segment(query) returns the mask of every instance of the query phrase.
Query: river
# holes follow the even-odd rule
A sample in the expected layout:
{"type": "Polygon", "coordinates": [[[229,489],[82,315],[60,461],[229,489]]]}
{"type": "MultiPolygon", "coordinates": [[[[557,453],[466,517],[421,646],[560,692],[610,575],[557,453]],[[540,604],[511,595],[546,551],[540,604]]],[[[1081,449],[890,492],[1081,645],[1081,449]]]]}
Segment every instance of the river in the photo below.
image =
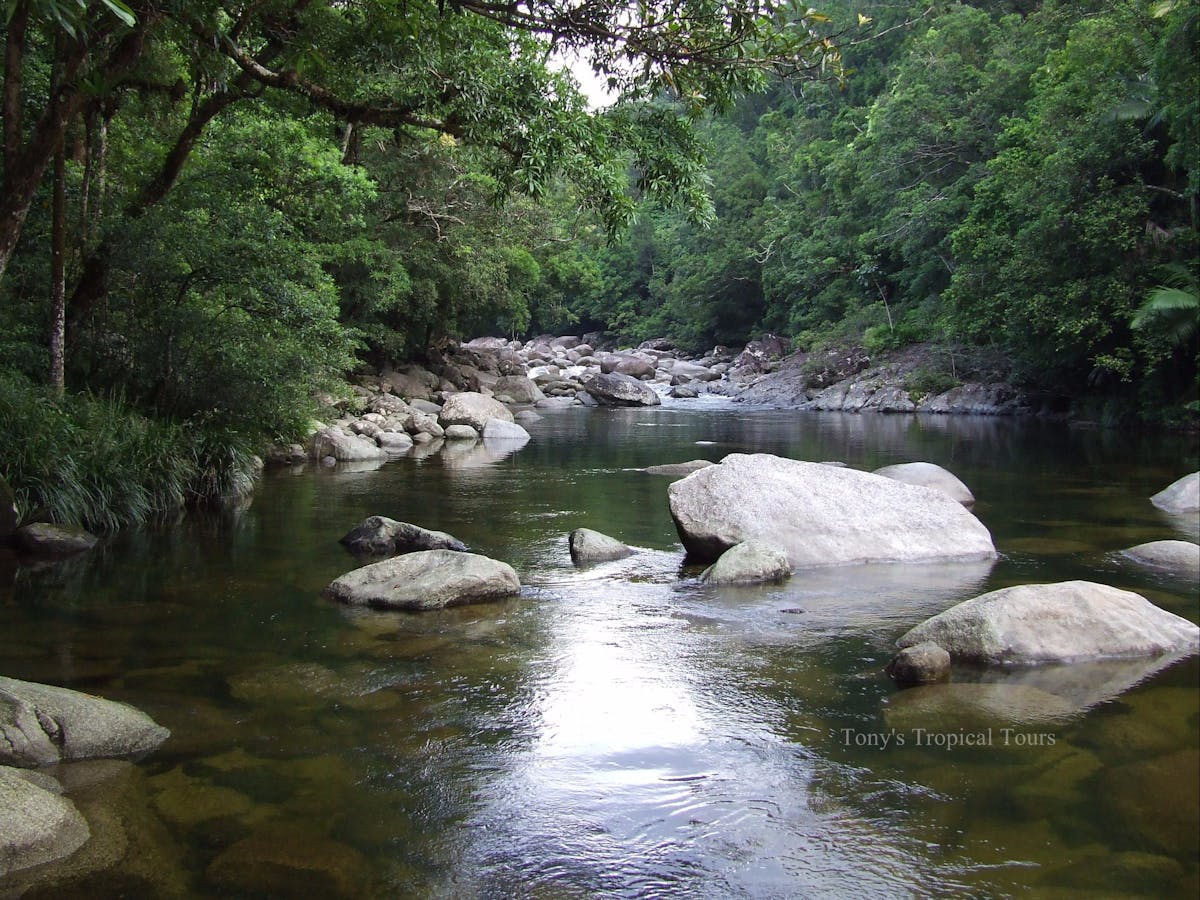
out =
{"type": "Polygon", "coordinates": [[[1200,803],[1200,670],[1194,657],[1166,666],[1130,663],[962,676],[952,690],[897,690],[882,673],[900,633],[953,603],[1005,585],[1083,578],[1133,590],[1196,622],[1196,584],[1133,568],[1113,552],[1141,541],[1197,536],[1200,525],[1161,514],[1146,498],[1196,466],[1196,438],[1070,428],[1063,423],[963,417],[826,414],[744,409],[706,402],[644,410],[552,410],[530,427],[532,442],[510,455],[460,447],[363,470],[351,466],[268,471],[250,506],[117,535],[88,556],[38,568],[0,559],[0,672],[131,701],[171,729],[174,736],[142,762],[64,765],[59,774],[116,848],[57,865],[37,896],[597,897],[1197,896],[1200,803]],[[667,480],[635,469],[736,452],[763,452],[866,469],[922,459],[948,467],[971,488],[1002,557],[994,565],[865,567],[799,572],[784,586],[712,589],[683,563],[666,500],[667,480]],[[320,599],[322,587],[357,564],[336,540],[372,513],[454,533],[475,551],[513,564],[525,586],[518,600],[417,615],[345,609],[320,599]],[[578,570],[569,562],[567,533],[588,526],[640,548],[632,558],[578,570]]]}

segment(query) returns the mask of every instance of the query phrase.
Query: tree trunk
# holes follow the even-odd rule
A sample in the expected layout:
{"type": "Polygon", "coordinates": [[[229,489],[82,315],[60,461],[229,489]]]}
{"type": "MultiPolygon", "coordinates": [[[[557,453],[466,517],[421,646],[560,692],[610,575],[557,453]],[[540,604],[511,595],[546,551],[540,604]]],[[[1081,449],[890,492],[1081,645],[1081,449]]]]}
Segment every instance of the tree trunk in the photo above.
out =
{"type": "MultiPolygon", "coordinates": [[[[49,163],[61,147],[68,122],[81,111],[87,99],[82,85],[75,82],[87,58],[88,48],[83,42],[75,41],[61,67],[61,77],[55,82],[62,87],[54,91],[44,112],[31,133],[5,161],[5,181],[3,198],[0,202],[0,278],[4,272],[19,240],[33,197],[49,163]]],[[[121,38],[103,64],[95,72],[98,80],[117,81],[136,63],[142,53],[147,17],[139,16],[138,27],[121,38]]]]}
{"type": "Polygon", "coordinates": [[[22,135],[22,107],[21,102],[25,37],[28,21],[29,9],[27,0],[19,0],[9,18],[6,38],[3,101],[5,181],[18,156],[22,135]]]}
{"type": "Polygon", "coordinates": [[[51,255],[51,322],[50,345],[50,385],[55,395],[61,399],[65,390],[65,270],[66,236],[65,167],[65,148],[60,146],[54,156],[51,255]]]}

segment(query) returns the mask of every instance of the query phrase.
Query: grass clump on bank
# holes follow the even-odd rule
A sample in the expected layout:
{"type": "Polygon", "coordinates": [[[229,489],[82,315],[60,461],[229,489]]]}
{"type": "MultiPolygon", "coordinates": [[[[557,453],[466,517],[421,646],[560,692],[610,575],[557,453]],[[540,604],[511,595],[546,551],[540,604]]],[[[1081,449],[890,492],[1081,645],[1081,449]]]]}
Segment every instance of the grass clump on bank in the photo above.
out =
{"type": "Polygon", "coordinates": [[[256,457],[235,435],[147,417],[120,400],[75,393],[56,400],[46,389],[15,373],[0,371],[0,472],[12,487],[21,521],[41,520],[83,526],[96,531],[110,531],[125,525],[148,522],[190,503],[199,503],[250,490],[257,467],[256,457]]]}

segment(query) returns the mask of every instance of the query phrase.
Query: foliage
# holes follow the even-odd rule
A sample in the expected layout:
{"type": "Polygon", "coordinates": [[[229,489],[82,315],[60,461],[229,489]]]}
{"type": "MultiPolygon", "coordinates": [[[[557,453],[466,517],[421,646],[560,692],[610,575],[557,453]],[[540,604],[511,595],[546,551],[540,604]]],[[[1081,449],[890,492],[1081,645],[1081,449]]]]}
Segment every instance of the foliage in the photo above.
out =
{"type": "Polygon", "coordinates": [[[0,471],[13,489],[21,517],[82,525],[100,531],[151,521],[192,502],[215,500],[239,490],[244,493],[254,473],[252,454],[227,435],[214,435],[204,430],[143,416],[124,401],[81,394],[54,400],[48,391],[13,373],[0,371],[0,471]]]}

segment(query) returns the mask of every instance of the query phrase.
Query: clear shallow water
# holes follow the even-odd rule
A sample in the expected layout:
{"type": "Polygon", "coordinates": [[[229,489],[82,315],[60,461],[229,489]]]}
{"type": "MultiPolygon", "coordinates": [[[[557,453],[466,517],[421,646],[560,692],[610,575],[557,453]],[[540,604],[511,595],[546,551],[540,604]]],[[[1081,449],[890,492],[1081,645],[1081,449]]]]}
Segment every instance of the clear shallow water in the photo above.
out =
{"type": "Polygon", "coordinates": [[[1197,536],[1198,523],[1164,517],[1145,498],[1197,465],[1195,440],[1069,429],[1059,424],[968,418],[793,413],[705,407],[547,413],[526,447],[508,457],[481,449],[398,461],[376,468],[269,472],[248,509],[120,535],[90,556],[38,569],[0,558],[0,672],[133,701],[173,730],[173,737],[143,762],[64,765],[60,777],[106,838],[59,867],[38,896],[442,896],[446,897],[737,896],[1195,896],[1198,888],[1200,672],[1195,658],[1166,666],[1123,664],[1025,673],[1020,678],[964,673],[952,689],[895,690],[882,674],[896,636],[958,600],[1008,584],[1085,578],[1130,588],[1195,622],[1196,585],[1127,567],[1112,552],[1149,539],[1197,536]],[[995,565],[870,567],[800,573],[784,586],[716,590],[700,585],[683,561],[666,502],[667,480],[632,468],[753,450],[867,468],[921,459],[946,465],[968,484],[1003,556],[995,565]],[[321,587],[356,564],[336,539],[370,513],[452,532],[477,551],[512,563],[527,587],[520,599],[415,616],[340,608],[319,599],[321,587]],[[565,535],[586,525],[643,549],[634,558],[580,570],[570,564],[565,535]]]}

